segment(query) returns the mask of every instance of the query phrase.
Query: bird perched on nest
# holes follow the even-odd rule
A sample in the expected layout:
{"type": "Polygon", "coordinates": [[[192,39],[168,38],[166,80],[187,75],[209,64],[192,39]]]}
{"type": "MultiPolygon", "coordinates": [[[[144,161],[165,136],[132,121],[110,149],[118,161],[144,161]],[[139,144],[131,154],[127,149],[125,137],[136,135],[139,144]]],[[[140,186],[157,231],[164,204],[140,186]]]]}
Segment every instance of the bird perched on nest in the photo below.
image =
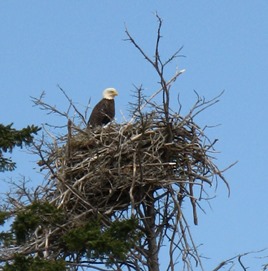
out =
{"type": "Polygon", "coordinates": [[[115,106],[114,97],[118,95],[118,92],[113,88],[108,88],[103,91],[103,99],[97,103],[93,109],[90,117],[88,123],[88,127],[93,127],[105,125],[113,120],[113,119],[115,115],[115,106]]]}

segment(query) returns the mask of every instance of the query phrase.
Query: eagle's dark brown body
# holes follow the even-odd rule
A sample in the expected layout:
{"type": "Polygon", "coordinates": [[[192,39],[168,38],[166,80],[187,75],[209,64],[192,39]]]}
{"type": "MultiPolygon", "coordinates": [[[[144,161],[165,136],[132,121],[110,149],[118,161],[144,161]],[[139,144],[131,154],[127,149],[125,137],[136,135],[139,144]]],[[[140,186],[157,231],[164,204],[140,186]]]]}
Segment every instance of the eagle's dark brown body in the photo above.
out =
{"type": "Polygon", "coordinates": [[[112,121],[115,115],[115,104],[114,99],[109,99],[103,98],[100,102],[96,104],[96,105],[93,109],[90,117],[88,122],[88,126],[94,127],[104,125],[112,121]]]}

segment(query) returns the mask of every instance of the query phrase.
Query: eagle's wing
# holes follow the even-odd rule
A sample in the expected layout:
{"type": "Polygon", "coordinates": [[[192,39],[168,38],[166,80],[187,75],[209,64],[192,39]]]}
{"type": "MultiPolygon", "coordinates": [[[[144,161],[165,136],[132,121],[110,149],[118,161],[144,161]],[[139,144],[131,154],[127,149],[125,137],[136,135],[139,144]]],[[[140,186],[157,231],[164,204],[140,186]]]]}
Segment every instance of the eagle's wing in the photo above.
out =
{"type": "Polygon", "coordinates": [[[88,122],[88,126],[90,125],[93,127],[101,125],[104,125],[108,123],[114,118],[115,112],[114,104],[114,100],[102,99],[94,108],[92,111],[91,115],[88,122]]]}

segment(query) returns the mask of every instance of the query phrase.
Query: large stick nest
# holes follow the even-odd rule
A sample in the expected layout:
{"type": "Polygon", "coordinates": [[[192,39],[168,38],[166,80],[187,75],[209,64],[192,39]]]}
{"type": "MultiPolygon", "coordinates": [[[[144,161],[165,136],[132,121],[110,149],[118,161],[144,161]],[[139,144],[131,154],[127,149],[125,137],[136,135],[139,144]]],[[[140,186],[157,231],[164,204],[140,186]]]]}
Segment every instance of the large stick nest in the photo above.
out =
{"type": "Polygon", "coordinates": [[[166,124],[155,112],[144,116],[133,124],[111,124],[106,127],[99,127],[95,129],[80,130],[69,124],[69,131],[67,143],[54,157],[54,164],[59,167],[56,178],[58,195],[56,200],[59,207],[77,215],[89,210],[93,213],[99,213],[109,215],[116,211],[131,208],[132,210],[150,194],[159,190],[168,191],[175,191],[179,205],[185,197],[189,197],[193,206],[195,224],[197,220],[195,209],[195,203],[197,199],[201,198],[205,183],[211,185],[213,176],[218,175],[223,178],[219,171],[210,158],[214,143],[209,143],[202,131],[191,119],[184,119],[177,115],[173,116],[170,123],[166,124]],[[197,187],[198,194],[194,195],[193,186],[197,187]]]}

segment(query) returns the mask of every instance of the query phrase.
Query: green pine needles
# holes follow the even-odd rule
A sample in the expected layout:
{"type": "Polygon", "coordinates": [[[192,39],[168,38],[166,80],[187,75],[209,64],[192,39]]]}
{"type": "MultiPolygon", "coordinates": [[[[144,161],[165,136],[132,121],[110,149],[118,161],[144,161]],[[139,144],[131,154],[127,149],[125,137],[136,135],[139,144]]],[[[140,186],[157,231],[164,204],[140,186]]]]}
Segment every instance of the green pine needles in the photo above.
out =
{"type": "Polygon", "coordinates": [[[132,249],[139,239],[141,234],[137,229],[138,227],[138,222],[136,219],[132,219],[112,222],[109,226],[104,227],[102,222],[98,219],[72,229],[63,235],[62,239],[67,251],[78,254],[82,257],[86,257],[88,260],[93,261],[101,258],[108,265],[117,262],[124,261],[128,252],[132,249]]]}
{"type": "Polygon", "coordinates": [[[29,146],[33,141],[33,135],[36,135],[37,133],[41,128],[38,127],[33,125],[29,126],[29,124],[27,127],[20,130],[17,130],[12,127],[14,123],[10,123],[12,124],[6,125],[0,124],[0,172],[9,171],[13,171],[16,167],[16,163],[11,160],[11,158],[4,157],[3,154],[4,153],[8,152],[12,152],[14,147],[18,147],[22,148],[25,144],[25,146],[29,146]]]}

